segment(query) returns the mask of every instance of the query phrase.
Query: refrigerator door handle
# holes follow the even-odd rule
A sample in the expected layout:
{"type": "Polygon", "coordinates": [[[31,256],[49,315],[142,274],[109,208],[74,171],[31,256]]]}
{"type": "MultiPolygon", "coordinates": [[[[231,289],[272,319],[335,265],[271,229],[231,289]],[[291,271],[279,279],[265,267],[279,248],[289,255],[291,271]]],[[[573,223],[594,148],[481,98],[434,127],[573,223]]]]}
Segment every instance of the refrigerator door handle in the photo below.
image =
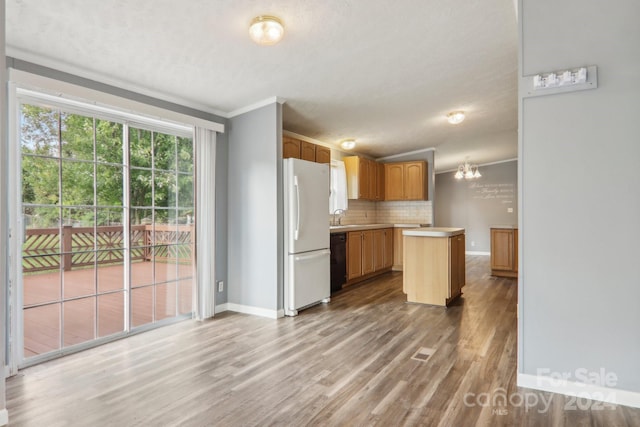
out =
{"type": "Polygon", "coordinates": [[[328,255],[330,254],[330,250],[326,249],[325,250],[317,251],[312,254],[304,255],[298,255],[294,257],[295,261],[303,261],[328,255]]]}
{"type": "Polygon", "coordinates": [[[296,213],[296,227],[294,233],[294,240],[298,240],[299,236],[300,222],[300,192],[299,190],[298,175],[294,176],[294,186],[296,190],[296,207],[297,205],[296,213]]]}

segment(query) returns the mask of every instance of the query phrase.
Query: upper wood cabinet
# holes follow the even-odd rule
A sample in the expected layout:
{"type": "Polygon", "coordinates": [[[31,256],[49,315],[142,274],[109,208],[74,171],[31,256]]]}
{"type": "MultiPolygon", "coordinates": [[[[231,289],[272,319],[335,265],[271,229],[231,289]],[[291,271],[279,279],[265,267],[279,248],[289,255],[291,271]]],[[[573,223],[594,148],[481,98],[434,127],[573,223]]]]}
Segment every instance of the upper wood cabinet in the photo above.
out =
{"type": "Polygon", "coordinates": [[[303,160],[312,161],[310,162],[315,162],[316,156],[316,145],[312,143],[310,143],[306,141],[301,141],[301,153],[300,158],[303,160]]]}
{"type": "Polygon", "coordinates": [[[316,145],[315,150],[315,162],[320,163],[330,163],[331,161],[331,150],[327,147],[316,145]]]}
{"type": "Polygon", "coordinates": [[[423,161],[408,162],[390,163],[385,164],[384,178],[385,182],[384,200],[428,200],[427,187],[427,163],[423,161]]]}
{"type": "Polygon", "coordinates": [[[301,158],[301,141],[291,137],[283,136],[283,158],[301,158]]]}
{"type": "Polygon", "coordinates": [[[380,163],[376,163],[376,169],[377,171],[376,176],[376,180],[375,201],[383,201],[385,198],[385,169],[384,164],[380,163]]]}
{"type": "Polygon", "coordinates": [[[330,148],[304,141],[288,136],[283,136],[282,140],[283,144],[283,159],[290,158],[296,158],[313,162],[322,163],[330,163],[331,159],[331,152],[330,148]]]}
{"type": "Polygon", "coordinates": [[[385,179],[385,200],[404,200],[404,169],[403,164],[399,163],[384,164],[385,172],[384,171],[385,179]]]}
{"type": "Polygon", "coordinates": [[[381,193],[378,189],[378,180],[384,180],[384,174],[380,174],[378,167],[378,163],[372,160],[357,156],[350,156],[343,158],[347,176],[347,190],[349,199],[382,200],[382,198],[378,199],[377,197],[382,197],[381,193]]]}

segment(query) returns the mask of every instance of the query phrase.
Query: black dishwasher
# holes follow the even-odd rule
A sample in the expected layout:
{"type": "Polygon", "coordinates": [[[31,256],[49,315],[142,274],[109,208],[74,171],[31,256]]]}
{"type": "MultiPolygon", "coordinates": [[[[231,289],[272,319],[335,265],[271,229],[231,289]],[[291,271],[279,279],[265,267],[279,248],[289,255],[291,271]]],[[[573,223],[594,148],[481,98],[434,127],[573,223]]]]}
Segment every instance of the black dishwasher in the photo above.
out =
{"type": "Polygon", "coordinates": [[[346,233],[336,233],[330,235],[330,262],[331,284],[331,294],[342,289],[342,285],[346,282],[346,233]]]}

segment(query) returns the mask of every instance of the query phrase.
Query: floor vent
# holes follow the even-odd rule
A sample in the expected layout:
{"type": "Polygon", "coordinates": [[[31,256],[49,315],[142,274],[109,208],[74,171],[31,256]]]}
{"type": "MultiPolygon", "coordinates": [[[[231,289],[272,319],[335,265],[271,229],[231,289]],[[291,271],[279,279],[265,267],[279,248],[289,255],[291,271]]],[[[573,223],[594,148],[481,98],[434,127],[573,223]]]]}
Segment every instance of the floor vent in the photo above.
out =
{"type": "Polygon", "coordinates": [[[435,352],[435,350],[430,348],[422,347],[411,357],[413,360],[422,361],[422,362],[427,361],[430,356],[435,352]]]}

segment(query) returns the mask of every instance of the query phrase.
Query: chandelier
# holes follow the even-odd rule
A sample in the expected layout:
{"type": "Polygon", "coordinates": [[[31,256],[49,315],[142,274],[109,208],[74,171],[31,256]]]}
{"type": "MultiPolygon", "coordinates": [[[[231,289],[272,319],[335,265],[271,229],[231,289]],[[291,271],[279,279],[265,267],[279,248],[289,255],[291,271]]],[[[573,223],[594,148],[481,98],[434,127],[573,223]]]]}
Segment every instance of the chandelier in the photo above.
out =
{"type": "Polygon", "coordinates": [[[480,178],[482,176],[480,173],[477,165],[472,165],[465,161],[465,163],[459,165],[454,177],[459,180],[463,179],[467,179],[467,180],[480,178]]]}

